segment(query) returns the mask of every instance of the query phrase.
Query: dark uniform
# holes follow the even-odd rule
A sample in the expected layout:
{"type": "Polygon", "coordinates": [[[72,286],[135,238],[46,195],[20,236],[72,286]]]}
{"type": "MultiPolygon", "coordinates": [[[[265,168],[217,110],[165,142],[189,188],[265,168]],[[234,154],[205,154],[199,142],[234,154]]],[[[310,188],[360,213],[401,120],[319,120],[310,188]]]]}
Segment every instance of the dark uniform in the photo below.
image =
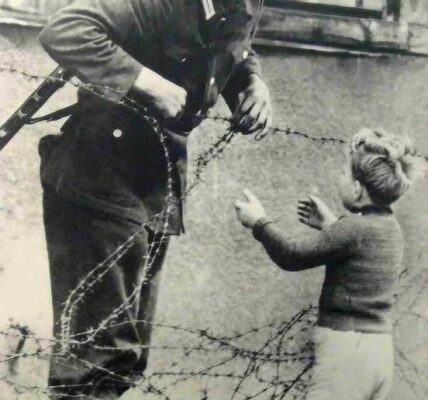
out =
{"type": "Polygon", "coordinates": [[[78,107],[63,127],[61,135],[44,137],[40,144],[42,185],[44,189],[44,215],[50,264],[55,328],[55,337],[70,344],[66,357],[52,357],[50,385],[65,397],[83,394],[97,398],[115,398],[132,384],[132,375],[139,376],[146,366],[148,352],[144,347],[150,340],[150,325],[137,321],[152,320],[160,271],[168,241],[160,232],[179,235],[183,230],[181,197],[185,188],[187,134],[201,121],[195,115],[206,111],[215,104],[220,93],[232,110],[237,106],[238,94],[248,86],[250,73],[260,74],[259,65],[251,48],[251,41],[261,9],[261,0],[178,0],[76,0],[53,17],[41,34],[40,41],[47,52],[59,63],[91,86],[91,90],[80,90],[78,107]],[[185,112],[181,118],[166,124],[164,131],[172,168],[168,173],[168,161],[159,138],[141,115],[120,103],[130,90],[141,71],[143,65],[185,89],[188,93],[185,112]],[[132,247],[113,265],[99,265],[133,234],[139,230],[143,223],[149,227],[134,238],[132,247]],[[106,320],[110,322],[93,337],[89,334],[106,320]],[[143,284],[144,268],[149,263],[151,267],[147,282],[143,284]],[[168,196],[168,176],[172,176],[172,196],[168,196]],[[214,6],[215,16],[207,15],[210,5],[214,6]],[[169,199],[169,212],[165,215],[165,198],[169,199]],[[115,318],[109,321],[114,310],[115,318]]]}

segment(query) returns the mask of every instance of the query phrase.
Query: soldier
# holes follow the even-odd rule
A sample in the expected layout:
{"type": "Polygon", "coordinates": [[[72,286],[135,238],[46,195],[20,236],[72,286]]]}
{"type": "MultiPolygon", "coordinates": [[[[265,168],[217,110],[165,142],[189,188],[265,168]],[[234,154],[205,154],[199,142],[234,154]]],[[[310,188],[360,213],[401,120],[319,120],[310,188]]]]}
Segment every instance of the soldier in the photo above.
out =
{"type": "Polygon", "coordinates": [[[202,120],[197,117],[212,107],[221,93],[232,111],[235,128],[245,133],[267,130],[271,124],[272,114],[268,88],[262,79],[259,64],[250,45],[262,7],[261,0],[84,0],[76,0],[53,17],[40,35],[41,44],[51,57],[89,86],[79,90],[79,102],[59,134],[44,137],[40,144],[42,185],[44,190],[44,219],[50,265],[54,319],[54,335],[58,340],[55,353],[65,345],[66,357],[52,357],[49,382],[54,398],[117,398],[133,384],[146,368],[151,324],[155,305],[160,271],[168,244],[168,236],[183,233],[182,202],[185,185],[187,136],[202,120]],[[125,105],[123,99],[148,106],[162,123],[162,142],[150,123],[131,107],[125,105]],[[101,264],[134,234],[133,242],[125,255],[108,266],[101,264]]]}

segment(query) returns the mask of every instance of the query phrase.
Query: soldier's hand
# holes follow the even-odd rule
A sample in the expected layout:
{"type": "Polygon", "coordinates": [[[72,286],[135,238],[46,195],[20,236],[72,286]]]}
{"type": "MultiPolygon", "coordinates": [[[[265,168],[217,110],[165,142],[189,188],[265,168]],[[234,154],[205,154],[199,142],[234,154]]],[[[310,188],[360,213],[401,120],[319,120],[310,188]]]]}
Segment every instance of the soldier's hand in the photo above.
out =
{"type": "Polygon", "coordinates": [[[250,84],[244,91],[239,94],[239,105],[233,116],[232,123],[236,129],[245,134],[250,134],[259,131],[261,136],[264,136],[268,131],[272,125],[273,113],[271,103],[269,90],[265,82],[256,74],[252,74],[250,77],[250,84]]]}
{"type": "Polygon", "coordinates": [[[147,103],[147,105],[157,111],[161,117],[165,119],[178,118],[183,111],[186,104],[187,94],[186,90],[172,82],[164,78],[155,72],[145,67],[143,67],[142,71],[134,84],[133,89],[136,93],[144,98],[147,103]]]}

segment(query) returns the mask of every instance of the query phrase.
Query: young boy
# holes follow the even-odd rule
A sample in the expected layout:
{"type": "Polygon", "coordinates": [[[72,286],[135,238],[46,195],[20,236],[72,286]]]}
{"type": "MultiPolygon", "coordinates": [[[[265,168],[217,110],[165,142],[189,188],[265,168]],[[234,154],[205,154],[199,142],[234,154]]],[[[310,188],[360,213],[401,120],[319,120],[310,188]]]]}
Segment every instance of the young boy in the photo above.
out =
{"type": "Polygon", "coordinates": [[[299,201],[298,208],[299,221],[320,230],[319,234],[301,239],[291,238],[277,228],[274,222],[267,217],[259,200],[248,190],[244,191],[247,201],[237,201],[235,205],[239,219],[245,227],[252,229],[254,237],[261,242],[271,259],[279,266],[288,271],[298,271],[326,264],[326,274],[319,303],[319,316],[314,335],[315,357],[312,380],[307,393],[306,400],[381,400],[387,398],[391,386],[393,371],[393,359],[392,326],[394,299],[403,253],[403,241],[401,231],[390,207],[409,187],[417,159],[409,145],[398,138],[382,131],[363,129],[351,139],[349,161],[340,180],[340,195],[344,206],[351,214],[338,219],[321,200],[314,196],[299,201]]]}

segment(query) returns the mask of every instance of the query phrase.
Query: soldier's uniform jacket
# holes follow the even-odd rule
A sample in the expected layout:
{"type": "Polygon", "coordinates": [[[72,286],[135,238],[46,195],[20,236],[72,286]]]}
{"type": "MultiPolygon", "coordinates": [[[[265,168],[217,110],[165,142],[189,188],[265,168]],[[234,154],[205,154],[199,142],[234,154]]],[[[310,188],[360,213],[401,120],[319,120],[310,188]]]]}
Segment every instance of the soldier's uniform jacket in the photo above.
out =
{"type": "MultiPolygon", "coordinates": [[[[58,63],[72,72],[83,82],[91,84],[91,90],[79,90],[79,107],[64,125],[62,135],[45,137],[39,146],[42,159],[42,181],[44,188],[52,189],[67,199],[140,223],[149,221],[164,208],[168,176],[164,152],[159,139],[139,115],[119,103],[129,92],[144,65],[186,89],[188,93],[185,116],[167,126],[167,141],[173,163],[174,197],[169,222],[169,233],[178,233],[182,230],[180,197],[184,187],[186,168],[186,135],[201,121],[191,115],[205,112],[214,105],[219,94],[223,95],[230,108],[235,108],[238,94],[248,85],[249,74],[260,73],[259,65],[251,48],[251,41],[261,9],[261,0],[213,0],[216,15],[206,20],[206,0],[77,0],[53,17],[40,35],[40,41],[45,49],[58,63]]],[[[161,225],[152,224],[155,230],[161,225]]]]}

